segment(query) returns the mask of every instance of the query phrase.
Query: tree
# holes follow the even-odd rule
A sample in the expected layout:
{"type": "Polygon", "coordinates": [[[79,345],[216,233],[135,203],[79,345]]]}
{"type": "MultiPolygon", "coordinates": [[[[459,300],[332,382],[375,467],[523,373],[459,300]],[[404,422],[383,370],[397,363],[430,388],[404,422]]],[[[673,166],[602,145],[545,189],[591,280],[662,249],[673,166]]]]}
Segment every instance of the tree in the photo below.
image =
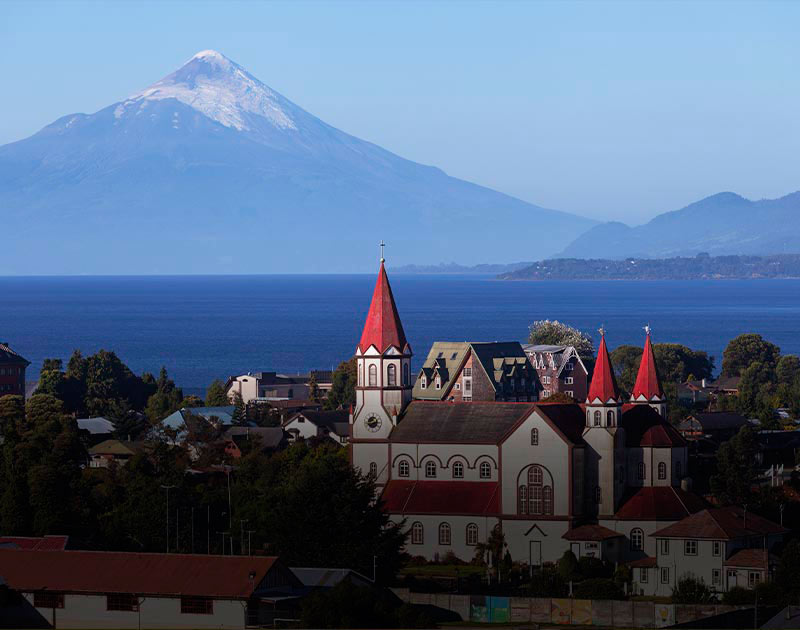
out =
{"type": "Polygon", "coordinates": [[[224,382],[219,379],[215,379],[209,386],[206,392],[205,403],[207,407],[217,407],[230,405],[230,401],[227,395],[224,382]]]}
{"type": "Polygon", "coordinates": [[[800,573],[797,569],[800,564],[800,542],[797,538],[787,543],[781,555],[780,562],[777,569],[774,581],[782,586],[786,596],[789,601],[796,602],[800,599],[800,573]]]}
{"type": "Polygon", "coordinates": [[[23,396],[19,395],[5,395],[0,398],[0,437],[7,435],[16,430],[16,428],[24,424],[25,416],[25,405],[23,396]]]}
{"type": "Polygon", "coordinates": [[[233,394],[233,402],[234,408],[232,416],[233,424],[239,426],[246,424],[247,418],[246,408],[241,394],[238,391],[233,394]]]}
{"type": "Polygon", "coordinates": [[[777,382],[781,384],[793,385],[800,377],[800,358],[794,355],[783,355],[779,360],[776,367],[776,374],[777,382]]]}
{"type": "Polygon", "coordinates": [[[635,383],[639,365],[643,351],[642,347],[631,345],[622,345],[615,348],[610,354],[610,359],[615,371],[618,385],[624,390],[628,392],[632,391],[635,383]]]}
{"type": "Polygon", "coordinates": [[[567,550],[558,561],[556,570],[561,578],[566,582],[577,580],[580,578],[579,563],[575,555],[571,550],[567,550]]]}
{"type": "Polygon", "coordinates": [[[332,387],[325,400],[324,407],[327,410],[347,409],[355,403],[355,389],[357,382],[357,362],[355,356],[347,361],[340,363],[335,370],[332,377],[332,387]]]}
{"type": "Polygon", "coordinates": [[[321,394],[317,380],[316,375],[312,373],[309,379],[308,384],[308,399],[315,402],[319,402],[321,399],[321,394]]]}
{"type": "Polygon", "coordinates": [[[63,363],[61,359],[46,358],[43,362],[39,377],[39,382],[35,393],[48,394],[52,396],[61,397],[64,387],[65,376],[63,370],[63,363]]]}
{"type": "Polygon", "coordinates": [[[713,600],[714,595],[711,589],[707,586],[703,580],[690,576],[683,576],[672,590],[672,602],[678,604],[704,604],[713,600]]]}
{"type": "Polygon", "coordinates": [[[156,391],[148,398],[145,413],[150,424],[156,424],[172,413],[180,409],[183,405],[183,395],[182,390],[176,387],[174,382],[168,378],[166,368],[162,366],[156,384],[156,391]]]}
{"type": "Polygon", "coordinates": [[[758,362],[764,364],[769,370],[775,370],[780,354],[779,347],[763,339],[762,335],[751,333],[739,335],[729,342],[723,353],[722,374],[727,377],[740,376],[745,369],[753,363],[758,362]]]}
{"type": "MultiPolygon", "coordinates": [[[[653,345],[654,355],[657,369],[666,393],[670,390],[670,384],[684,382],[690,378],[696,379],[711,378],[714,370],[714,360],[706,352],[697,351],[680,344],[663,343],[653,345]]],[[[617,346],[611,353],[610,357],[616,373],[618,384],[625,390],[629,392],[633,390],[643,351],[641,347],[629,345],[617,346]]]]}
{"type": "Polygon", "coordinates": [[[720,446],[717,455],[717,470],[710,480],[712,494],[724,505],[741,505],[747,502],[751,494],[751,489],[756,477],[755,455],[757,451],[757,445],[755,433],[749,425],[744,425],[735,436],[720,446]]]}
{"type": "Polygon", "coordinates": [[[577,400],[563,392],[555,392],[555,393],[543,400],[543,402],[557,403],[568,404],[578,404],[577,400]]]}
{"type": "Polygon", "coordinates": [[[581,359],[587,360],[593,360],[594,354],[594,345],[592,339],[588,335],[573,327],[555,320],[537,320],[529,328],[528,342],[537,345],[563,345],[574,346],[581,359]]]}

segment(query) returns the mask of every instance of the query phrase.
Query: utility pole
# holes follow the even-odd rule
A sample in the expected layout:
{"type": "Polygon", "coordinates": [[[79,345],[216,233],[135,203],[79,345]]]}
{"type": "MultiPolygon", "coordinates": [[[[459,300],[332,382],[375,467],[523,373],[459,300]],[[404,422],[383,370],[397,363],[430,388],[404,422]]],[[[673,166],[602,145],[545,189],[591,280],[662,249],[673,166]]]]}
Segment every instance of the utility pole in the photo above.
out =
{"type": "Polygon", "coordinates": [[[169,490],[175,488],[175,485],[166,485],[162,484],[161,487],[162,489],[166,489],[167,493],[166,494],[166,553],[169,553],[169,490]]]}

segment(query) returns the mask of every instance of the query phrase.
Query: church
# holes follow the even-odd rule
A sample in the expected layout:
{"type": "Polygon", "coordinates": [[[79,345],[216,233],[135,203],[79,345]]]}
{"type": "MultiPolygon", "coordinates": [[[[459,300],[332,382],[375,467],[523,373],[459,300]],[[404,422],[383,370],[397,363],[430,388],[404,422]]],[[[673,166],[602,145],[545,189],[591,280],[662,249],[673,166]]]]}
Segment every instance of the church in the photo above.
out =
{"type": "MultiPolygon", "coordinates": [[[[666,420],[666,400],[657,372],[649,328],[635,386],[629,399],[622,399],[602,330],[595,368],[585,403],[536,402],[536,396],[497,397],[493,399],[419,397],[421,380],[440,374],[437,365],[427,363],[418,376],[411,372],[412,348],[406,337],[382,259],[364,330],[356,349],[357,371],[356,402],[350,415],[350,455],[353,466],[372,475],[392,522],[405,522],[409,532],[406,550],[412,555],[435,559],[451,552],[465,561],[473,558],[476,545],[487,540],[494,527],[502,529],[511,559],[534,566],[557,561],[566,550],[615,562],[641,561],[656,556],[654,533],[708,507],[701,498],[693,494],[687,474],[687,442],[666,420]]],[[[497,365],[504,376],[510,364],[524,374],[508,351],[497,365]]],[[[464,343],[461,352],[470,352],[473,345],[464,343]]]]}

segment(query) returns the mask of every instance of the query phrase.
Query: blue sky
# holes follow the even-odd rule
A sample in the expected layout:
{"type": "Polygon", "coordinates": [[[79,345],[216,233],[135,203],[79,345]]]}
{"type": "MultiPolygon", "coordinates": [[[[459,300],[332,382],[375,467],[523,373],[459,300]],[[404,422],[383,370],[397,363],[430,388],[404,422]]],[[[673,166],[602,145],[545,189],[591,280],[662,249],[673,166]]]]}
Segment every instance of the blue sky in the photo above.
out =
{"type": "Polygon", "coordinates": [[[94,112],[163,77],[201,49],[218,49],[288,98],[334,126],[407,157],[534,203],[598,218],[638,223],[718,191],[731,190],[752,198],[780,196],[799,189],[798,152],[800,145],[800,36],[800,2],[491,2],[329,2],[0,2],[0,65],[4,86],[0,110],[0,144],[22,139],[66,113],[94,112]]]}

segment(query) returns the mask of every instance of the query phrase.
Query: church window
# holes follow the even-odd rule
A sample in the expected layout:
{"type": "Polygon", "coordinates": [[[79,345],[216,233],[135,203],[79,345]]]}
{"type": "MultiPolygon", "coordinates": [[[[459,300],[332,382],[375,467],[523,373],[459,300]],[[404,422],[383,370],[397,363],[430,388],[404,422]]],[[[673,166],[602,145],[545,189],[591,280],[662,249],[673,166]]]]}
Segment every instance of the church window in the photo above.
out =
{"type": "Polygon", "coordinates": [[[538,466],[531,466],[528,471],[528,481],[529,485],[542,485],[542,481],[543,477],[542,469],[538,466]]]}
{"type": "Polygon", "coordinates": [[[449,523],[441,523],[439,527],[439,544],[445,546],[449,546],[451,543],[451,531],[449,523]]]}
{"type": "Polygon", "coordinates": [[[491,479],[491,465],[487,462],[481,462],[479,470],[479,474],[481,479],[491,479]]]}
{"type": "Polygon", "coordinates": [[[398,472],[400,477],[409,477],[410,473],[410,466],[408,460],[401,460],[398,467],[398,472]]]}
{"type": "Polygon", "coordinates": [[[375,364],[371,364],[368,369],[369,379],[369,387],[377,387],[377,367],[375,364]]]}
{"type": "Polygon", "coordinates": [[[464,478],[464,467],[462,462],[457,461],[453,464],[452,468],[452,472],[453,478],[464,478]]]}
{"type": "Polygon", "coordinates": [[[372,461],[369,465],[369,472],[370,476],[374,478],[377,477],[378,468],[377,467],[377,463],[373,462],[372,461]]]}
{"type": "Polygon", "coordinates": [[[519,501],[518,512],[521,514],[527,514],[528,510],[527,497],[527,486],[523,485],[519,487],[518,497],[519,501]]]}
{"type": "Polygon", "coordinates": [[[607,426],[612,427],[614,426],[614,412],[609,410],[607,413],[607,426]]]}
{"type": "Polygon", "coordinates": [[[639,480],[645,480],[646,478],[646,467],[644,462],[639,462],[637,466],[637,476],[639,480]]]}
{"type": "Polygon", "coordinates": [[[531,515],[538,515],[542,514],[542,487],[540,486],[531,486],[529,489],[530,493],[529,497],[530,501],[529,510],[531,515]]]}
{"type": "Polygon", "coordinates": [[[403,367],[403,385],[406,386],[409,384],[410,376],[409,368],[409,364],[405,363],[403,367]]]}
{"type": "Polygon", "coordinates": [[[412,544],[423,544],[424,536],[424,531],[423,526],[421,522],[416,522],[412,524],[411,533],[411,540],[412,544]]]}
{"type": "Polygon", "coordinates": [[[665,462],[660,462],[658,465],[658,476],[659,480],[665,480],[667,475],[666,466],[665,462]]]}
{"type": "Polygon", "coordinates": [[[539,433],[538,428],[533,428],[531,431],[531,445],[534,446],[538,446],[539,442],[539,433]]]}
{"type": "Polygon", "coordinates": [[[643,550],[643,532],[641,528],[635,528],[631,530],[630,537],[630,546],[631,550],[643,550]]]}
{"type": "Polygon", "coordinates": [[[600,411],[598,410],[594,412],[594,426],[600,426],[601,424],[602,415],[600,411]]]}
{"type": "Polygon", "coordinates": [[[466,544],[469,546],[476,546],[478,543],[478,526],[474,523],[469,523],[466,528],[466,544]]]}
{"type": "Polygon", "coordinates": [[[433,461],[427,461],[425,468],[425,473],[426,477],[430,478],[434,478],[437,476],[436,463],[433,461]]]}
{"type": "Polygon", "coordinates": [[[551,486],[545,486],[542,491],[543,495],[543,513],[546,515],[553,515],[553,490],[551,486]]]}
{"type": "Polygon", "coordinates": [[[364,382],[363,365],[359,365],[358,382],[359,387],[364,385],[364,382]]]}
{"type": "Polygon", "coordinates": [[[389,364],[387,368],[387,382],[389,387],[393,387],[397,385],[396,370],[396,366],[393,364],[389,364]]]}

